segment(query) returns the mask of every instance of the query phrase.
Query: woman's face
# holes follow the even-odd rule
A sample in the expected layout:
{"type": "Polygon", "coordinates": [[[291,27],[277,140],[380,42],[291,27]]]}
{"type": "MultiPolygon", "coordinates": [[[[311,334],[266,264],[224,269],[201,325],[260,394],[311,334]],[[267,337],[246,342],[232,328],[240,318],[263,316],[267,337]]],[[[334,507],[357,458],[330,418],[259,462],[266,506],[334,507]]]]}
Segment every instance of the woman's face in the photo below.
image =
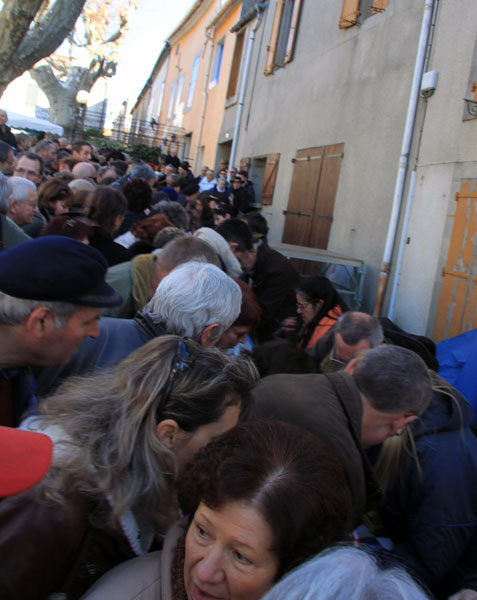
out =
{"type": "MultiPolygon", "coordinates": [[[[211,423],[206,424],[199,427],[193,432],[189,433],[182,430],[175,450],[180,472],[185,465],[196,453],[200,449],[209,443],[211,440],[228,431],[237,425],[240,414],[240,406],[238,402],[227,407],[219,419],[211,423]]],[[[231,398],[227,396],[224,402],[228,402],[231,398]]]]}
{"type": "Polygon", "coordinates": [[[68,206],[66,202],[62,200],[57,200],[54,204],[54,216],[59,216],[63,214],[69,210],[68,206]]]}
{"type": "Polygon", "coordinates": [[[309,324],[318,312],[323,302],[321,301],[314,303],[307,301],[303,295],[297,292],[296,297],[297,313],[301,316],[305,324],[309,324]]]}
{"type": "Polygon", "coordinates": [[[246,343],[246,337],[250,331],[250,327],[237,325],[238,326],[232,326],[223,333],[219,339],[217,343],[217,347],[225,350],[231,348],[235,347],[239,343],[246,343]]]}
{"type": "Polygon", "coordinates": [[[252,505],[246,503],[232,502],[214,511],[201,502],[196,512],[187,534],[185,548],[184,582],[188,600],[258,600],[272,587],[279,568],[278,558],[272,549],[274,541],[272,528],[252,505]]]}

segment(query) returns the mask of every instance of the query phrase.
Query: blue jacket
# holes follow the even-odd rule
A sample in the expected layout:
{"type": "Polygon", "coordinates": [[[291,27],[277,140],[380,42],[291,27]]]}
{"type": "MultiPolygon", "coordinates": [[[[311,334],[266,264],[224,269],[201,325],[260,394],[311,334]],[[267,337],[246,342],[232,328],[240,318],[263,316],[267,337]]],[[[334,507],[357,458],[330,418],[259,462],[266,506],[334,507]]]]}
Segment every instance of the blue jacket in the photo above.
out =
{"type": "Polygon", "coordinates": [[[153,322],[151,315],[144,313],[138,313],[134,319],[124,319],[104,317],[100,319],[99,334],[97,338],[86,338],[68,363],[63,366],[44,369],[36,373],[39,395],[44,395],[53,391],[65,379],[71,376],[93,374],[104,368],[115,365],[137,349],[153,339],[167,333],[163,324],[153,322]]]}
{"type": "MultiPolygon", "coordinates": [[[[472,420],[472,409],[463,396],[453,388],[447,387],[454,400],[444,392],[435,391],[430,405],[420,419],[411,425],[422,474],[421,475],[412,456],[407,457],[404,475],[384,497],[384,507],[382,512],[388,532],[396,545],[393,553],[435,592],[438,598],[443,598],[463,588],[477,589],[477,439],[468,426],[472,420]]],[[[436,377],[438,383],[445,384],[443,380],[436,377]]]]}

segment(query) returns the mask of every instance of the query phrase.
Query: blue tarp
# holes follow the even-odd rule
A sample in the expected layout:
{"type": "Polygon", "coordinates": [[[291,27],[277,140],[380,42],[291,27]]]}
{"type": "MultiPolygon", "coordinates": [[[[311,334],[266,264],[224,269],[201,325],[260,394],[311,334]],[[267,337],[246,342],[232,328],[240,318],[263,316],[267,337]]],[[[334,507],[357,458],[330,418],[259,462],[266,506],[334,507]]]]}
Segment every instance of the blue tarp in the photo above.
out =
{"type": "Polygon", "coordinates": [[[440,364],[439,375],[463,394],[472,406],[474,411],[474,423],[476,422],[477,412],[477,329],[443,341],[437,344],[437,358],[440,364]]]}

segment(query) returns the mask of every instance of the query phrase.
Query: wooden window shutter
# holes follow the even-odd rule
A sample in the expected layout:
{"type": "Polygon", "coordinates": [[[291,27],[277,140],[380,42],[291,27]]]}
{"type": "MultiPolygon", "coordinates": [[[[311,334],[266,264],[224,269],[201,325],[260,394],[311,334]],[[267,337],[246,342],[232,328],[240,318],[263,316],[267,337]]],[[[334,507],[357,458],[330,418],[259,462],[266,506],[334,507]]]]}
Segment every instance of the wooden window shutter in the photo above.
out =
{"type": "Polygon", "coordinates": [[[296,36],[296,32],[301,8],[302,0],[295,0],[290,25],[285,57],[285,63],[289,63],[292,59],[296,36]]]}
{"type": "Polygon", "coordinates": [[[356,24],[360,13],[359,10],[359,0],[343,0],[342,10],[339,25],[339,29],[351,27],[356,24]]]}
{"type": "Polygon", "coordinates": [[[236,93],[241,61],[244,41],[245,36],[245,32],[243,31],[237,34],[234,51],[227,92],[226,99],[233,97],[236,93]]]}
{"type": "Polygon", "coordinates": [[[266,160],[261,197],[261,205],[271,205],[272,203],[275,184],[278,168],[280,154],[267,155],[266,160]]]}
{"type": "Polygon", "coordinates": [[[239,170],[244,170],[248,172],[250,165],[251,161],[250,157],[243,157],[245,158],[241,158],[239,165],[239,170]]]}
{"type": "Polygon", "coordinates": [[[278,0],[275,6],[274,18],[273,19],[272,29],[269,46],[267,48],[266,64],[264,74],[268,75],[272,74],[274,65],[274,58],[278,37],[280,26],[281,19],[285,0],[278,0]]]}
{"type": "Polygon", "coordinates": [[[389,3],[389,0],[374,0],[371,9],[372,14],[377,14],[375,13],[383,12],[387,7],[389,3]]]}

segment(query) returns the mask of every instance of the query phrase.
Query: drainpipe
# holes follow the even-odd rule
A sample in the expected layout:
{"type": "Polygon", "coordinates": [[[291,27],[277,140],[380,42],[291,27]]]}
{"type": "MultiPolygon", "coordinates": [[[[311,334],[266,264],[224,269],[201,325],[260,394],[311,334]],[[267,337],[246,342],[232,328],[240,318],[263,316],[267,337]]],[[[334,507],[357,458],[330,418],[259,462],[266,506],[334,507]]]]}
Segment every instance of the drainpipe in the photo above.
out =
{"type": "MultiPolygon", "coordinates": [[[[255,34],[261,21],[261,5],[257,4],[255,8],[257,15],[257,19],[250,35],[244,67],[244,71],[242,79],[237,111],[233,136],[231,152],[229,160],[229,169],[234,166],[238,137],[243,109],[246,90],[251,57],[255,38],[255,34]]],[[[229,181],[230,179],[230,170],[227,174],[229,181]]]]}
{"type": "Polygon", "coordinates": [[[431,22],[434,0],[425,0],[425,4],[413,78],[404,132],[394,193],[391,215],[388,228],[381,269],[374,312],[374,316],[379,316],[382,309],[391,262],[393,247],[395,242],[404,190],[415,119],[419,96],[419,92],[426,52],[427,43],[431,22]]]}
{"type": "Polygon", "coordinates": [[[204,124],[205,119],[207,102],[208,98],[208,86],[213,54],[213,30],[207,32],[206,47],[209,41],[211,42],[211,46],[205,79],[203,93],[203,102],[200,116],[199,129],[197,135],[197,139],[193,162],[193,167],[198,173],[198,166],[197,164],[201,141],[202,132],[204,124]]]}

